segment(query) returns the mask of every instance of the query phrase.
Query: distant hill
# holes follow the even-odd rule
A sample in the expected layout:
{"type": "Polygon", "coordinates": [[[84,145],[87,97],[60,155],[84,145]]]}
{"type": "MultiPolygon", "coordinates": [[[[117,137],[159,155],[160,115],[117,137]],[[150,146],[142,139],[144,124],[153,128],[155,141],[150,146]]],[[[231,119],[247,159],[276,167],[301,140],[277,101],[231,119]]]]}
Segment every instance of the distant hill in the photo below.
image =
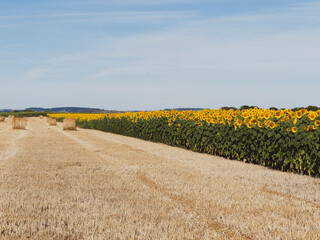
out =
{"type": "Polygon", "coordinates": [[[32,107],[23,110],[5,109],[0,109],[0,112],[23,112],[27,111],[42,112],[49,112],[60,113],[58,112],[65,113],[117,113],[122,111],[110,110],[106,110],[97,108],[93,108],[75,107],[64,107],[50,108],[46,108],[32,107]]]}
{"type": "Polygon", "coordinates": [[[10,109],[0,109],[0,112],[12,112],[14,110],[10,109]]]}
{"type": "Polygon", "coordinates": [[[120,111],[112,110],[106,110],[97,108],[93,108],[75,107],[62,107],[50,108],[46,108],[30,107],[32,108],[28,108],[25,110],[30,110],[38,112],[53,112],[60,113],[58,112],[65,113],[115,113],[120,111]]]}
{"type": "MultiPolygon", "coordinates": [[[[124,112],[122,111],[112,110],[108,110],[96,108],[73,107],[65,107],[45,108],[35,107],[31,107],[24,110],[18,110],[19,112],[22,111],[29,111],[27,110],[38,112],[45,112],[64,113],[115,113],[124,112]]],[[[203,108],[174,108],[174,110],[181,111],[188,110],[199,111],[205,109],[203,108]]],[[[0,112],[12,112],[15,110],[11,109],[0,109],[0,112]]],[[[171,109],[165,109],[163,110],[169,111],[173,110],[171,109]]],[[[134,111],[130,111],[133,112],[142,111],[140,110],[136,110],[134,111]]]]}

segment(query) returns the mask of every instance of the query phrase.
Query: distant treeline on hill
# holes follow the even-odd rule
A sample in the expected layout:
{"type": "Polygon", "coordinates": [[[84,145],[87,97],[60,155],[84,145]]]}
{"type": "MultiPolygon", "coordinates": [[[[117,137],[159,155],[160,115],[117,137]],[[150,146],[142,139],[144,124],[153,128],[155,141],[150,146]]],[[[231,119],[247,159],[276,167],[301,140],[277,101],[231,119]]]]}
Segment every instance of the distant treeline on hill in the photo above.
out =
{"type": "Polygon", "coordinates": [[[47,113],[46,112],[42,112],[26,111],[14,111],[12,112],[1,112],[0,115],[1,116],[7,117],[11,115],[15,117],[37,117],[42,115],[43,116],[47,116],[47,113]]]}
{"type": "MultiPolygon", "coordinates": [[[[31,107],[33,108],[28,108],[24,110],[20,110],[4,109],[0,110],[0,112],[5,113],[15,113],[22,112],[26,113],[26,112],[30,113],[32,112],[37,113],[41,113],[40,115],[44,115],[42,113],[120,113],[125,111],[107,110],[96,108],[72,107],[67,107],[47,108],[43,108],[31,107]]],[[[258,108],[260,107],[254,106],[244,105],[239,108],[226,106],[220,108],[227,110],[232,109],[236,110],[239,109],[241,110],[248,109],[256,107],[258,108]]],[[[301,109],[305,109],[309,111],[311,110],[314,111],[320,110],[320,107],[314,106],[310,106],[306,107],[298,107],[291,109],[294,111],[301,109]]],[[[172,108],[175,110],[180,111],[190,110],[193,111],[200,111],[206,108],[172,108]]],[[[278,110],[278,108],[274,107],[269,108],[271,109],[278,110]]],[[[167,107],[166,111],[171,111],[172,109],[167,107]]],[[[138,112],[138,110],[134,111],[130,111],[133,112],[138,112]]],[[[38,115],[40,114],[35,114],[38,115]]]]}
{"type": "Polygon", "coordinates": [[[56,108],[29,108],[26,110],[30,110],[38,112],[52,112],[71,113],[115,113],[120,111],[110,110],[106,110],[97,108],[93,108],[75,107],[58,107],[56,108]]]}
{"type": "MultiPolygon", "coordinates": [[[[237,110],[237,109],[242,110],[246,109],[255,108],[255,107],[259,109],[259,107],[255,106],[244,105],[239,108],[233,107],[229,107],[227,106],[221,107],[221,109],[226,110],[232,109],[237,110]]],[[[311,106],[305,107],[296,107],[291,110],[296,111],[301,109],[305,109],[309,111],[315,111],[320,110],[320,107],[309,105],[311,106]]],[[[174,110],[181,111],[191,110],[192,111],[200,111],[206,108],[175,108],[174,109],[174,110]]],[[[280,109],[278,108],[274,107],[270,107],[270,109],[278,110],[280,109]]],[[[169,111],[172,109],[165,109],[163,110],[169,111]]],[[[281,109],[285,109],[283,108],[279,108],[281,109]]],[[[211,109],[209,108],[207,108],[207,109],[211,109]]]]}
{"type": "Polygon", "coordinates": [[[111,110],[106,110],[97,108],[93,108],[73,107],[65,107],[49,108],[45,108],[31,107],[33,108],[28,108],[24,110],[18,110],[6,109],[0,110],[0,112],[34,112],[61,113],[117,113],[121,111],[111,110]]]}

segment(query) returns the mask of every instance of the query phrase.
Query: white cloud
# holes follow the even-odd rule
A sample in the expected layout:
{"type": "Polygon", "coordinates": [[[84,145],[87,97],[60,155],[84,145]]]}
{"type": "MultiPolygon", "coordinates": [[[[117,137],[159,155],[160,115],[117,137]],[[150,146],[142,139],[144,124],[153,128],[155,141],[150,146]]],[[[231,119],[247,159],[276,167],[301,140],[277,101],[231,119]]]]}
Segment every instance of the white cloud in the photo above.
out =
{"type": "Polygon", "coordinates": [[[25,75],[26,75],[27,78],[32,79],[37,79],[45,77],[45,74],[49,72],[50,72],[50,70],[46,68],[33,68],[35,69],[28,70],[25,75]]]}

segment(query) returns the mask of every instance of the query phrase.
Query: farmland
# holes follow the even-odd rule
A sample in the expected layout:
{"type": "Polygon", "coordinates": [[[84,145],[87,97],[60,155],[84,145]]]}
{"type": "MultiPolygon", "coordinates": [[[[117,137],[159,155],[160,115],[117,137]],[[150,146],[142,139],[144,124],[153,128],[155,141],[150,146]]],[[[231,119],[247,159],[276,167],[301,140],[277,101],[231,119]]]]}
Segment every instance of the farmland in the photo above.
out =
{"type": "Polygon", "coordinates": [[[302,175],[272,170],[261,166],[228,160],[224,158],[134,138],[81,128],[76,131],[63,131],[62,124],[57,122],[57,126],[50,126],[45,119],[29,118],[26,130],[12,130],[10,119],[0,123],[0,181],[1,239],[184,239],[316,239],[320,233],[320,179],[302,175]]]}

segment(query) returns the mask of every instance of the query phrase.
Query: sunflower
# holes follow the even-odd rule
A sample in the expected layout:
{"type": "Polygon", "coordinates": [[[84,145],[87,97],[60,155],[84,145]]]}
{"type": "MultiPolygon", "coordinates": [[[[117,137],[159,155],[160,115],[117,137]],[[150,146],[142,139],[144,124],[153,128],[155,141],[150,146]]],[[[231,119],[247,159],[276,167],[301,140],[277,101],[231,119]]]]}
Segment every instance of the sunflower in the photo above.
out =
{"type": "Polygon", "coordinates": [[[252,124],[257,124],[259,122],[254,118],[252,118],[250,122],[252,124]]]}
{"type": "Polygon", "coordinates": [[[318,127],[314,125],[313,128],[313,130],[316,130],[318,127]]]}
{"type": "Polygon", "coordinates": [[[298,117],[300,119],[302,116],[303,115],[301,111],[297,111],[295,114],[297,119],[298,117]]]}
{"type": "Polygon", "coordinates": [[[319,126],[320,124],[320,120],[316,120],[315,123],[316,126],[319,126]]]}
{"type": "Polygon", "coordinates": [[[293,133],[296,133],[297,132],[297,128],[295,127],[293,127],[292,130],[293,133]]]}
{"type": "Polygon", "coordinates": [[[307,130],[308,131],[309,131],[313,130],[313,126],[312,125],[308,125],[307,130]]]}
{"type": "Polygon", "coordinates": [[[297,122],[297,118],[293,117],[292,120],[292,121],[295,125],[297,122]]]}
{"type": "Polygon", "coordinates": [[[265,112],[264,114],[264,118],[267,119],[269,119],[271,116],[270,112],[265,112]]]}
{"type": "Polygon", "coordinates": [[[248,116],[248,112],[244,111],[242,111],[241,116],[246,119],[248,116]]]}
{"type": "Polygon", "coordinates": [[[283,114],[284,113],[280,110],[278,110],[277,112],[276,110],[275,116],[276,118],[280,118],[283,114]]]}
{"type": "Polygon", "coordinates": [[[271,121],[269,124],[269,126],[272,130],[273,129],[277,126],[276,125],[275,123],[271,121]]]}
{"type": "Polygon", "coordinates": [[[251,121],[247,118],[245,118],[243,122],[245,123],[243,124],[247,124],[251,121]]]}
{"type": "Polygon", "coordinates": [[[307,111],[308,110],[304,109],[299,110],[301,111],[304,116],[307,112],[307,111]]]}
{"type": "Polygon", "coordinates": [[[309,111],[309,112],[308,116],[310,120],[314,120],[316,117],[317,116],[316,112],[312,111],[309,111]]]}
{"type": "Polygon", "coordinates": [[[283,122],[285,122],[289,121],[290,118],[287,116],[286,116],[280,120],[283,122]]]}
{"type": "Polygon", "coordinates": [[[287,128],[286,131],[289,132],[292,130],[289,128],[287,128]]]}
{"type": "Polygon", "coordinates": [[[262,122],[258,121],[258,126],[261,128],[263,124],[262,122]]]}

